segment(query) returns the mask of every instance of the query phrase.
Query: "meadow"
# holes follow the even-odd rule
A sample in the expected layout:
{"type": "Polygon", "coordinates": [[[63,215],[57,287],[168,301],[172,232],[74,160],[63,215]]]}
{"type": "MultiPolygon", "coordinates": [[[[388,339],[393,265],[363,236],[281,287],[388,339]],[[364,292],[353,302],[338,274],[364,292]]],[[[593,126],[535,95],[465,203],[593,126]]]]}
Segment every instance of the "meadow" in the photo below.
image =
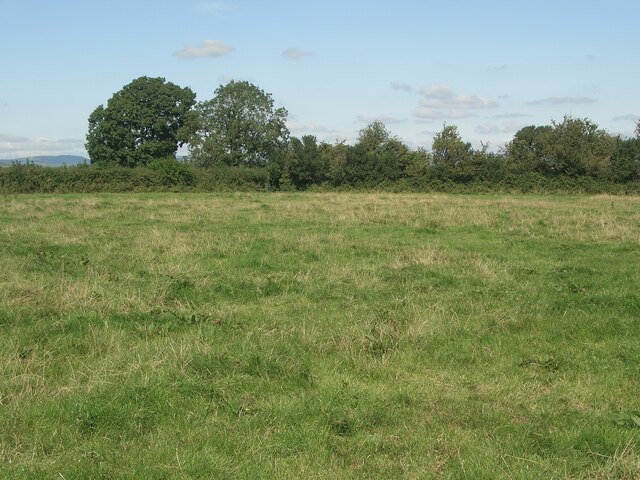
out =
{"type": "Polygon", "coordinates": [[[5,195],[0,198],[0,478],[23,479],[304,478],[637,479],[640,467],[640,197],[346,193],[229,193],[223,194],[155,193],[141,194],[5,195]]]}

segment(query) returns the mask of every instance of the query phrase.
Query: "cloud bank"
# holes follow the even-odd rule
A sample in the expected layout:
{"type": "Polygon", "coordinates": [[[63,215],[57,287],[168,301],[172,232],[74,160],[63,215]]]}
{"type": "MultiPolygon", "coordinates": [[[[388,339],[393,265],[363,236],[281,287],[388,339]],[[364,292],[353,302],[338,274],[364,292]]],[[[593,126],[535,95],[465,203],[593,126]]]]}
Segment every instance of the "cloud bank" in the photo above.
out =
{"type": "Polygon", "coordinates": [[[390,115],[360,115],[356,117],[356,123],[364,123],[369,124],[375,122],[381,122],[385,124],[394,124],[403,123],[407,121],[407,120],[397,118],[390,115]]]}
{"type": "Polygon", "coordinates": [[[419,92],[423,97],[420,103],[422,107],[431,108],[465,109],[488,108],[493,108],[499,106],[497,101],[473,95],[465,95],[457,94],[451,87],[439,85],[429,85],[421,88],[419,92]]]}
{"type": "Polygon", "coordinates": [[[440,110],[431,108],[429,107],[421,106],[413,112],[413,115],[419,119],[426,120],[433,120],[462,119],[474,116],[472,113],[462,110],[456,109],[440,110]]]}
{"type": "Polygon", "coordinates": [[[339,133],[339,131],[325,126],[313,123],[303,123],[298,121],[294,119],[289,119],[287,122],[287,126],[289,130],[295,133],[302,134],[309,134],[310,132],[317,133],[339,133]]]}
{"type": "Polygon", "coordinates": [[[392,89],[399,91],[402,91],[408,93],[417,93],[417,90],[413,87],[407,84],[402,83],[398,82],[392,82],[391,85],[392,89]]]}
{"type": "Polygon", "coordinates": [[[494,108],[499,106],[498,101],[476,95],[459,94],[452,87],[444,85],[427,85],[417,88],[410,85],[398,82],[392,82],[391,86],[394,90],[417,95],[420,97],[418,108],[413,113],[414,116],[423,120],[435,120],[460,119],[475,116],[470,110],[490,108],[494,108]]]}
{"type": "Polygon", "coordinates": [[[536,106],[546,106],[567,105],[590,104],[595,103],[597,100],[593,98],[581,96],[562,96],[560,97],[549,97],[542,99],[527,102],[527,105],[536,106]]]}
{"type": "Polygon", "coordinates": [[[498,114],[493,116],[493,118],[504,119],[519,118],[530,117],[533,115],[529,114],[516,112],[505,112],[507,113],[498,114]]]}
{"type": "Polygon", "coordinates": [[[635,122],[639,120],[640,120],[640,115],[631,114],[627,114],[625,115],[617,116],[613,118],[613,121],[630,121],[635,122]]]}
{"type": "Polygon", "coordinates": [[[488,124],[481,124],[476,126],[474,130],[477,133],[483,135],[507,135],[512,136],[525,125],[518,123],[508,123],[504,125],[488,124]]]}
{"type": "Polygon", "coordinates": [[[295,48],[290,48],[282,52],[281,56],[286,59],[293,60],[299,60],[303,58],[309,57],[313,55],[313,52],[305,51],[295,48]]]}
{"type": "Polygon", "coordinates": [[[9,134],[0,134],[0,158],[5,159],[11,159],[40,156],[55,155],[73,155],[88,156],[84,147],[84,139],[55,139],[39,138],[35,139],[9,134]]]}
{"type": "Polygon", "coordinates": [[[226,55],[234,51],[234,47],[221,41],[208,39],[197,46],[188,46],[174,53],[173,56],[178,58],[187,60],[192,59],[201,58],[218,57],[226,55]]]}

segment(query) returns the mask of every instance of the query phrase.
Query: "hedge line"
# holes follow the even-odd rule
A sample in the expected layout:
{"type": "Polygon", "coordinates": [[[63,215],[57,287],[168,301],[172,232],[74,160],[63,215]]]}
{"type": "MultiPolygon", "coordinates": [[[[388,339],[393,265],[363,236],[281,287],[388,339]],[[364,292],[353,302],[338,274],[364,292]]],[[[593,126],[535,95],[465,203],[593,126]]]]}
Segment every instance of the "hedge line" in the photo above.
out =
{"type": "MultiPolygon", "coordinates": [[[[268,173],[266,169],[235,167],[198,168],[184,164],[162,162],[148,167],[127,168],[123,167],[98,167],[86,165],[56,168],[31,165],[17,165],[0,169],[0,194],[38,193],[160,192],[167,191],[183,192],[246,191],[263,191],[270,190],[268,173]]],[[[493,180],[478,179],[463,183],[441,176],[424,175],[391,181],[375,182],[336,186],[327,183],[310,187],[309,191],[378,191],[403,192],[500,193],[533,193],[640,194],[640,182],[616,183],[591,177],[547,177],[538,173],[530,172],[519,174],[509,174],[493,180]]]]}
{"type": "Polygon", "coordinates": [[[138,167],[134,168],[118,167],[97,167],[85,165],[55,168],[32,165],[18,165],[0,169],[0,194],[22,193],[79,193],[102,192],[142,192],[165,191],[240,191],[265,190],[269,179],[265,170],[233,167],[222,167],[214,169],[201,169],[174,162],[177,167],[138,167]]]}

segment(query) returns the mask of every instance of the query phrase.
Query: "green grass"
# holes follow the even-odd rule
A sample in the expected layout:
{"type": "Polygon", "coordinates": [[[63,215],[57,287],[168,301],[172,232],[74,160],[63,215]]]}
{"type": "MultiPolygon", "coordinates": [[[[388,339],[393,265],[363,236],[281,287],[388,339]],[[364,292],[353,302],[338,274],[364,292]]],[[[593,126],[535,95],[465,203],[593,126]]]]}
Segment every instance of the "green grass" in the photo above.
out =
{"type": "Polygon", "coordinates": [[[554,478],[635,479],[640,469],[640,201],[632,197],[396,195],[392,194],[251,194],[40,195],[0,197],[0,479],[79,478],[412,478],[529,479],[554,478]]]}

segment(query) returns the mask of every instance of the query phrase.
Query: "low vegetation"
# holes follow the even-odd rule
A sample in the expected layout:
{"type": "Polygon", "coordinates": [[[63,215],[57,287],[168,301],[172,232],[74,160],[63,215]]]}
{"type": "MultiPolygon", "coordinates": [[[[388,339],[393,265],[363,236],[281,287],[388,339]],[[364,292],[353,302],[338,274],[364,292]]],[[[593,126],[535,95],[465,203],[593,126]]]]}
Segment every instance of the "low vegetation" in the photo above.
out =
{"type": "Polygon", "coordinates": [[[274,194],[254,192],[217,194],[15,195],[0,197],[0,470],[1,478],[420,478],[529,479],[552,478],[635,479],[640,469],[640,322],[640,217],[637,197],[322,193],[274,194]]]}

